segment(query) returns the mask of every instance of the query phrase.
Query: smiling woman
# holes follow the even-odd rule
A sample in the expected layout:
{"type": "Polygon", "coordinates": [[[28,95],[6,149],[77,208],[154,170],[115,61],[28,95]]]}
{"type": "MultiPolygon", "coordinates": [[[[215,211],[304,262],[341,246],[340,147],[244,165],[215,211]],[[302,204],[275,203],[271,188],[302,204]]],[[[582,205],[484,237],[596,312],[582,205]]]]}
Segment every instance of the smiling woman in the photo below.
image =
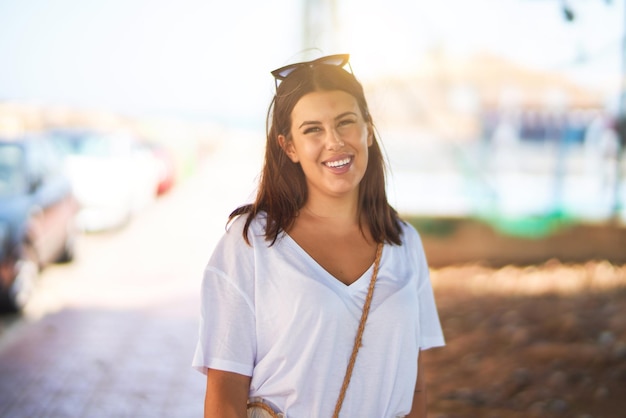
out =
{"type": "Polygon", "coordinates": [[[230,217],[230,225],[210,259],[201,288],[202,323],[193,366],[207,375],[205,417],[243,416],[258,407],[276,416],[339,416],[426,417],[425,382],[420,351],[444,344],[421,241],[415,229],[400,219],[387,200],[385,188],[385,165],[363,89],[352,73],[344,69],[348,61],[325,57],[277,69],[277,90],[269,109],[264,164],[255,202],[234,209],[230,217]]]}

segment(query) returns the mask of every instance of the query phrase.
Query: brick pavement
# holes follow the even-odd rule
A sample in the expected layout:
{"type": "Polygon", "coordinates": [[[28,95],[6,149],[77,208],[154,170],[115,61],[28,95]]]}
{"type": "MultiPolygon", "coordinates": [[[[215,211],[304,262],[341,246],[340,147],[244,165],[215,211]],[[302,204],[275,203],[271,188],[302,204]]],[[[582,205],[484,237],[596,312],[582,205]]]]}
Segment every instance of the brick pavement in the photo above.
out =
{"type": "Polygon", "coordinates": [[[202,417],[204,377],[190,367],[197,329],[197,320],[178,307],[188,304],[189,300],[178,300],[166,306],[133,310],[112,310],[81,308],[69,308],[50,314],[31,324],[21,324],[7,335],[0,349],[0,417],[14,418],[133,417],[202,417]]]}

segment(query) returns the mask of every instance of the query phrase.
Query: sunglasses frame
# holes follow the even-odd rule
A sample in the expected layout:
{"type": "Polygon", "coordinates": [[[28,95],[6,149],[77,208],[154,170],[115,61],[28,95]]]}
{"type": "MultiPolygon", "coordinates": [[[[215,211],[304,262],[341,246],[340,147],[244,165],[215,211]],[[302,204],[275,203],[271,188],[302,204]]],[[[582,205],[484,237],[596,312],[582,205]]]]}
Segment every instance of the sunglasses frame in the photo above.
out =
{"type": "Polygon", "coordinates": [[[275,80],[276,88],[278,88],[278,82],[285,79],[296,70],[300,68],[307,67],[311,68],[320,65],[330,65],[342,68],[346,65],[350,66],[350,71],[352,74],[352,69],[349,61],[350,55],[348,54],[334,54],[321,57],[314,60],[290,64],[279,68],[270,72],[275,80]]]}

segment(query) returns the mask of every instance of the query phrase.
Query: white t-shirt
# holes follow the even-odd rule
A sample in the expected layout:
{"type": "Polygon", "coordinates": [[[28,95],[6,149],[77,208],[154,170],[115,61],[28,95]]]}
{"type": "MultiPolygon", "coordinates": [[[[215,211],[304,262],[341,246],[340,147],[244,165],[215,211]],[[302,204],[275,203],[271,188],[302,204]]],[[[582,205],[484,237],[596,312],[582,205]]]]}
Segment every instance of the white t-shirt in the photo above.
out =
{"type": "MultiPolygon", "coordinates": [[[[328,273],[287,234],[282,234],[271,248],[264,237],[265,217],[258,217],[252,222],[249,232],[251,247],[244,242],[242,235],[245,216],[234,221],[217,246],[205,270],[201,296],[201,320],[198,343],[192,366],[205,374],[208,367],[251,376],[250,397],[262,397],[278,407],[288,418],[331,417],[335,406],[352,349],[372,273],[373,265],[354,283],[347,286],[328,273]]],[[[419,350],[445,345],[429,278],[429,272],[420,238],[413,227],[403,223],[402,246],[384,245],[376,286],[363,338],[341,413],[345,417],[403,417],[410,412],[416,379],[419,350]]]]}

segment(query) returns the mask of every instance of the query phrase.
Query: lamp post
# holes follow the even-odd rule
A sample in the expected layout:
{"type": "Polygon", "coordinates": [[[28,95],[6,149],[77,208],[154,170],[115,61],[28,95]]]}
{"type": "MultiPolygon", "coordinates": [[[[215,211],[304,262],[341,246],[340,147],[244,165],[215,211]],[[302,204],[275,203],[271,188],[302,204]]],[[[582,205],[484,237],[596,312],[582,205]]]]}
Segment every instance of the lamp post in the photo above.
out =
{"type": "MultiPolygon", "coordinates": [[[[615,125],[615,130],[617,134],[619,143],[618,144],[615,159],[615,178],[613,183],[611,216],[611,220],[617,224],[620,220],[620,216],[622,209],[622,203],[620,194],[622,182],[622,169],[625,147],[626,149],[626,0],[625,0],[622,9],[623,16],[622,27],[621,49],[620,53],[621,57],[620,80],[619,85],[618,106],[615,125]]],[[[568,22],[574,21],[576,16],[566,0],[561,0],[561,6],[564,19],[568,22]]],[[[614,0],[603,0],[606,4],[610,5],[614,0]]]]}
{"type": "Polygon", "coordinates": [[[620,214],[622,207],[621,196],[620,196],[622,181],[622,171],[624,152],[626,145],[626,0],[623,6],[623,20],[621,46],[621,61],[620,84],[618,114],[616,124],[616,128],[619,140],[616,158],[616,173],[613,194],[612,220],[619,223],[620,214]]]}

